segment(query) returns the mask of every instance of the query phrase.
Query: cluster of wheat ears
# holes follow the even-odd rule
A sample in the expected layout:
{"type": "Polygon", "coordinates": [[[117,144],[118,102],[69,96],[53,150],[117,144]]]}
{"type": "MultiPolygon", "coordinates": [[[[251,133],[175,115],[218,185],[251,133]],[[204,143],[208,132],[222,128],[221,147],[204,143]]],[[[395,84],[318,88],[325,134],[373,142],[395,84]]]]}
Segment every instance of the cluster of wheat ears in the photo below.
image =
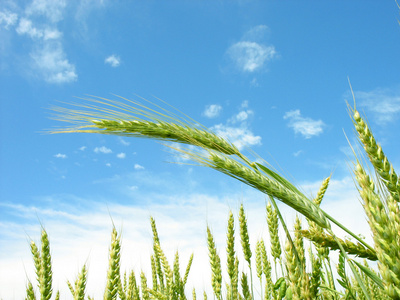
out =
{"type": "MultiPolygon", "coordinates": [[[[52,107],[55,119],[72,123],[72,127],[55,130],[51,133],[82,132],[148,138],[192,145],[186,148],[167,145],[198,163],[226,174],[266,194],[269,199],[266,209],[266,217],[269,230],[269,250],[262,239],[257,242],[253,253],[250,246],[246,215],[242,204],[239,211],[239,232],[244,260],[244,267],[239,268],[239,261],[235,244],[235,219],[230,211],[227,229],[226,268],[229,278],[222,278],[222,264],[211,230],[207,226],[207,240],[211,270],[212,296],[202,291],[201,297],[223,299],[400,299],[400,215],[399,211],[400,181],[388,159],[374,138],[368,124],[360,115],[355,106],[347,106],[356,130],[357,135],[374,170],[375,176],[369,175],[362,156],[354,152],[354,177],[373,237],[374,245],[369,245],[360,237],[341,224],[319,207],[329,184],[330,176],[323,181],[316,197],[312,200],[257,156],[254,162],[230,142],[190,119],[170,112],[158,105],[148,107],[136,101],[121,98],[114,100],[92,97],[74,104],[74,109],[58,107],[52,107]],[[305,217],[307,228],[297,218],[291,235],[275,202],[283,202],[305,217]],[[339,239],[331,228],[332,223],[340,227],[351,238],[339,239]],[[331,263],[330,254],[333,250],[339,253],[338,266],[331,263]],[[254,281],[259,280],[262,287],[261,292],[254,293],[254,281]],[[282,244],[278,234],[279,227],[285,231],[286,239],[282,244]],[[370,262],[377,262],[378,269],[372,268],[370,262]],[[306,248],[304,244],[306,238],[311,246],[306,248]],[[240,268],[248,272],[239,272],[240,268]]],[[[192,254],[182,279],[178,251],[171,266],[161,247],[155,221],[150,218],[153,235],[153,252],[150,257],[152,275],[148,279],[142,271],[139,277],[133,272],[120,274],[120,254],[121,244],[120,235],[113,228],[109,256],[109,264],[104,299],[196,299],[198,292],[194,288],[190,296],[185,288],[193,259],[192,254]]],[[[52,266],[48,236],[43,229],[40,248],[32,241],[31,246],[37,277],[38,290],[28,281],[25,299],[35,299],[39,289],[40,299],[49,299],[53,296],[52,281],[52,266]]],[[[74,299],[93,299],[86,293],[87,267],[85,264],[74,283],[67,282],[74,299]]],[[[61,297],[57,291],[55,299],[61,297]]]]}

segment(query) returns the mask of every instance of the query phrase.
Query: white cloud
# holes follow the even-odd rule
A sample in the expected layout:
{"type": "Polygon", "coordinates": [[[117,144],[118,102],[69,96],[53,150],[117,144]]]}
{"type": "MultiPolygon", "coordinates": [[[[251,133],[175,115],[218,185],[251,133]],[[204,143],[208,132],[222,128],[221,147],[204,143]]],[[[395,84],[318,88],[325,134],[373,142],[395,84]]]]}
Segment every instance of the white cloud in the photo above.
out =
{"type": "Polygon", "coordinates": [[[59,39],[62,35],[57,29],[51,28],[39,29],[33,26],[33,24],[31,20],[25,18],[21,18],[18,26],[16,30],[18,34],[22,35],[26,34],[27,35],[33,39],[43,39],[44,41],[49,40],[55,39],[59,39]]]}
{"type": "Polygon", "coordinates": [[[310,118],[306,118],[301,115],[300,110],[293,110],[285,113],[283,118],[289,120],[288,127],[293,128],[296,134],[299,133],[307,139],[311,138],[311,137],[320,135],[323,131],[325,125],[322,120],[314,120],[310,118]]]}
{"type": "Polygon", "coordinates": [[[135,164],[134,167],[135,170],[140,170],[145,168],[139,164],[135,164]]]}
{"type": "Polygon", "coordinates": [[[63,159],[67,158],[67,155],[59,153],[53,156],[57,158],[62,158],[63,159]]]}
{"type": "Polygon", "coordinates": [[[3,10],[5,11],[0,11],[0,25],[4,24],[4,28],[6,29],[10,29],[8,28],[13,25],[17,22],[18,18],[18,15],[7,10],[3,10]]]}
{"type": "Polygon", "coordinates": [[[110,163],[106,163],[107,168],[108,167],[111,167],[111,164],[110,163]]]}
{"type": "Polygon", "coordinates": [[[400,91],[379,88],[368,92],[359,91],[355,92],[355,96],[357,104],[363,107],[365,107],[372,112],[374,117],[377,122],[381,124],[385,124],[389,122],[392,122],[398,118],[400,114],[400,91]]]}
{"type": "Polygon", "coordinates": [[[105,59],[105,63],[111,65],[113,67],[118,67],[120,64],[120,59],[119,57],[115,55],[112,55],[110,56],[105,59]]]}
{"type": "Polygon", "coordinates": [[[231,118],[230,117],[229,122],[233,123],[242,122],[246,121],[250,116],[254,114],[255,113],[251,110],[242,110],[231,118]]]}
{"type": "MultiPolygon", "coordinates": [[[[29,54],[30,62],[24,65],[27,74],[44,80],[49,83],[53,83],[58,84],[76,81],[78,77],[75,69],[75,65],[69,61],[63,47],[62,34],[57,27],[57,23],[61,21],[63,17],[67,3],[67,0],[33,0],[25,7],[23,16],[19,20],[17,27],[15,29],[17,34],[29,38],[33,43],[29,54]]],[[[18,22],[16,13],[0,12],[0,23],[5,23],[7,27],[18,22]]]]}
{"type": "Polygon", "coordinates": [[[118,137],[118,140],[122,145],[127,146],[131,144],[125,140],[121,137],[118,137]]]}
{"type": "Polygon", "coordinates": [[[66,0],[33,0],[31,4],[27,7],[26,11],[27,15],[41,15],[45,16],[48,20],[54,23],[58,22],[63,19],[63,13],[66,6],[67,2],[66,0]]]}
{"type": "Polygon", "coordinates": [[[100,146],[102,147],[96,147],[94,150],[95,153],[100,153],[107,154],[112,153],[112,150],[104,146],[100,146]]]}
{"type": "Polygon", "coordinates": [[[267,35],[269,34],[270,30],[267,25],[259,25],[254,27],[249,30],[243,35],[242,40],[254,41],[261,42],[266,39],[267,35]]]}
{"type": "Polygon", "coordinates": [[[86,151],[84,150],[88,147],[85,146],[83,146],[79,148],[79,150],[84,151],[86,151]]]}
{"type": "Polygon", "coordinates": [[[123,159],[127,156],[126,155],[125,153],[119,153],[118,155],[117,153],[117,158],[123,159]]]}
{"type": "Polygon", "coordinates": [[[222,106],[215,104],[211,104],[213,105],[207,105],[203,113],[203,115],[209,118],[213,118],[219,116],[220,113],[222,109],[222,106]]]}
{"type": "Polygon", "coordinates": [[[261,144],[261,136],[255,136],[249,129],[245,128],[234,127],[228,126],[221,124],[219,124],[212,127],[211,130],[220,136],[228,140],[236,146],[240,150],[246,147],[248,147],[261,144]]]}
{"type": "Polygon", "coordinates": [[[295,152],[292,154],[296,157],[297,157],[304,152],[301,150],[299,150],[295,152]]]}
{"type": "Polygon", "coordinates": [[[42,37],[43,33],[37,29],[33,27],[32,23],[33,22],[28,19],[24,18],[21,18],[18,26],[16,29],[17,33],[21,35],[26,34],[32,38],[38,38],[42,37]]]}
{"type": "Polygon", "coordinates": [[[78,76],[75,71],[75,66],[68,61],[62,47],[61,43],[57,42],[51,43],[46,43],[43,48],[39,49],[31,54],[31,57],[34,63],[34,68],[38,70],[42,75],[45,80],[50,83],[64,83],[76,81],[78,76]]]}
{"type": "MultiPolygon", "coordinates": [[[[277,56],[277,52],[273,45],[267,45],[264,41],[269,31],[268,27],[264,25],[260,25],[252,28],[242,36],[241,40],[231,45],[226,52],[228,56],[232,61],[237,69],[243,72],[247,72],[251,73],[265,68],[267,62],[271,60],[277,56]]],[[[257,79],[253,78],[251,82],[252,86],[258,86],[257,79]]]]}
{"type": "Polygon", "coordinates": [[[227,52],[230,57],[233,61],[238,69],[244,72],[253,72],[263,68],[265,65],[265,63],[275,57],[276,53],[274,46],[267,46],[259,44],[255,42],[242,41],[234,44],[229,48],[227,52]]]}

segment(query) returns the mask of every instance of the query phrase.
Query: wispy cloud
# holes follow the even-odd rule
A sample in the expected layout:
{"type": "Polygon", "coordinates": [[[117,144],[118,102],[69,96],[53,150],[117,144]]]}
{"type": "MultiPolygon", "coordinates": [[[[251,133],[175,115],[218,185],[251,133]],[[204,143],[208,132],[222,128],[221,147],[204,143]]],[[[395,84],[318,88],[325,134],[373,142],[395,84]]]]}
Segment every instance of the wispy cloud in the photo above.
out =
{"type": "Polygon", "coordinates": [[[26,35],[33,39],[42,39],[45,41],[53,39],[58,39],[63,35],[55,28],[49,28],[47,27],[43,29],[36,28],[33,24],[32,21],[26,18],[21,18],[17,28],[16,27],[16,32],[21,35],[26,35]]]}
{"type": "Polygon", "coordinates": [[[223,107],[217,104],[210,104],[212,105],[207,105],[203,113],[203,115],[207,117],[208,118],[213,118],[218,117],[223,107]]]}
{"type": "Polygon", "coordinates": [[[108,64],[113,67],[117,67],[119,66],[121,62],[120,57],[113,54],[113,55],[110,56],[105,59],[105,63],[108,64]]]}
{"type": "Polygon", "coordinates": [[[100,146],[102,147],[96,147],[94,150],[95,153],[99,153],[108,154],[112,153],[112,150],[104,146],[100,146]]]}
{"type": "Polygon", "coordinates": [[[374,117],[376,121],[382,125],[387,123],[392,122],[398,118],[400,114],[400,89],[388,89],[378,88],[369,92],[359,91],[355,92],[355,97],[358,105],[366,108],[372,112],[374,117]]]}
{"type": "Polygon", "coordinates": [[[33,0],[30,5],[26,8],[26,12],[28,16],[35,15],[40,15],[44,16],[53,23],[59,22],[63,19],[63,15],[67,2],[66,0],[33,0]]]}
{"type": "MultiPolygon", "coordinates": [[[[241,40],[231,45],[226,52],[228,56],[232,61],[237,69],[243,72],[251,73],[265,68],[267,62],[271,60],[277,56],[277,53],[273,45],[268,45],[262,42],[264,36],[267,29],[266,25],[260,25],[251,29],[243,35],[241,40]]],[[[253,79],[253,83],[257,79],[253,79]]]]}
{"type": "Polygon", "coordinates": [[[78,77],[75,70],[75,66],[69,62],[63,50],[62,46],[60,42],[57,41],[52,43],[46,43],[43,48],[41,48],[31,53],[31,57],[33,61],[34,68],[40,72],[45,80],[50,83],[66,83],[76,81],[78,77]]]}
{"type": "Polygon", "coordinates": [[[135,170],[141,170],[145,168],[139,164],[135,164],[134,167],[135,170]]]}
{"type": "Polygon", "coordinates": [[[293,129],[296,134],[299,133],[307,139],[311,138],[311,137],[320,135],[323,131],[325,125],[322,120],[314,120],[310,118],[304,117],[301,114],[300,110],[293,110],[286,112],[283,118],[288,121],[288,126],[293,129]]]}
{"type": "Polygon", "coordinates": [[[125,140],[121,137],[118,137],[118,141],[123,145],[125,146],[129,146],[131,144],[125,140]]]}
{"type": "Polygon", "coordinates": [[[62,32],[57,28],[57,24],[64,18],[67,4],[67,0],[33,0],[23,9],[20,18],[15,12],[9,11],[4,11],[0,12],[0,24],[4,24],[5,29],[15,24],[15,32],[22,37],[26,37],[31,43],[31,47],[28,58],[29,62],[24,65],[24,71],[28,74],[41,79],[49,83],[61,84],[76,81],[78,77],[76,70],[75,65],[69,61],[64,49],[62,37],[62,32]]]}
{"type": "Polygon", "coordinates": [[[64,159],[68,157],[66,156],[68,155],[59,153],[55,155],[54,156],[54,157],[64,159]]]}
{"type": "Polygon", "coordinates": [[[3,25],[5,29],[9,29],[9,27],[14,25],[17,21],[18,19],[18,15],[7,10],[3,10],[5,11],[0,11],[0,25],[3,25]]]}

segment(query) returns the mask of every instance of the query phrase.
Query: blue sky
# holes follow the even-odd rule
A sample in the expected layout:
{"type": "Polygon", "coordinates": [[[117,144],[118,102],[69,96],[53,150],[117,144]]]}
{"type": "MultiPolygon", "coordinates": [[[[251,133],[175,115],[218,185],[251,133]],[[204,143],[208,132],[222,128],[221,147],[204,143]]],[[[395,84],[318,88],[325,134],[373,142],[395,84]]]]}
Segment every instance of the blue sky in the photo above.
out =
{"type": "MultiPolygon", "coordinates": [[[[80,102],[77,98],[88,94],[115,99],[114,93],[134,100],[140,96],[158,104],[156,96],[245,149],[249,147],[304,189],[308,195],[315,194],[321,181],[333,172],[332,184],[324,204],[327,211],[360,233],[368,234],[348,165],[352,157],[344,133],[354,142],[354,135],[345,100],[352,102],[348,81],[349,77],[355,93],[358,108],[366,114],[374,133],[395,167],[400,165],[398,129],[400,112],[400,40],[399,11],[395,1],[91,1],[43,0],[23,1],[4,1],[0,5],[0,160],[0,298],[21,299],[27,276],[34,278],[28,243],[29,238],[39,240],[41,223],[50,235],[55,266],[55,289],[60,289],[68,300],[66,279],[73,280],[84,261],[89,263],[89,295],[101,296],[105,280],[108,244],[112,226],[110,214],[118,228],[122,228],[124,248],[123,269],[147,270],[151,240],[149,216],[155,216],[168,256],[172,258],[175,250],[179,247],[184,261],[195,250],[194,277],[204,276],[197,289],[210,289],[207,272],[205,235],[206,223],[210,224],[220,241],[221,256],[223,252],[225,230],[229,209],[236,212],[240,203],[245,202],[254,239],[267,238],[264,217],[265,197],[215,171],[197,166],[175,164],[179,159],[164,146],[155,141],[88,134],[43,134],[45,130],[62,124],[49,118],[49,107],[61,102],[80,102]]],[[[293,212],[283,207],[289,222],[293,221],[293,212]]]]}

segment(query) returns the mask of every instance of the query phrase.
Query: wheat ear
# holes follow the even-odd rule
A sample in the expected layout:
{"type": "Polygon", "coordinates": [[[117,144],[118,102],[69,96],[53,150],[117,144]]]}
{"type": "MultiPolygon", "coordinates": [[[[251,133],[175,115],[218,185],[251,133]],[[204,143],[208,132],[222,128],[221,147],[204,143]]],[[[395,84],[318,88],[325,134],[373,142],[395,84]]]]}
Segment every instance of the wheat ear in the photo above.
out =
{"type": "Polygon", "coordinates": [[[394,170],[392,165],[384,153],[381,146],[377,143],[371,131],[365,121],[361,117],[359,113],[356,109],[353,109],[353,115],[354,125],[357,131],[359,139],[362,143],[367,154],[370,160],[376,171],[379,175],[386,187],[397,203],[400,201],[400,181],[397,175],[394,170]]]}
{"type": "Polygon", "coordinates": [[[67,282],[68,286],[74,298],[74,300],[84,300],[85,294],[86,285],[87,277],[87,270],[86,265],[84,265],[75,282],[74,288],[68,280],[67,282]]]}
{"type": "Polygon", "coordinates": [[[185,286],[187,282],[188,276],[193,262],[194,254],[192,253],[189,259],[189,261],[186,268],[185,274],[183,280],[183,285],[185,286]]]}
{"type": "Polygon", "coordinates": [[[164,291],[164,274],[162,271],[161,263],[161,259],[158,252],[156,248],[156,245],[160,243],[155,221],[153,217],[150,217],[150,221],[153,235],[153,244],[154,258],[156,273],[158,277],[159,281],[160,289],[164,291]]]}
{"type": "MultiPolygon", "coordinates": [[[[339,250],[340,248],[337,242],[334,237],[330,235],[318,230],[311,229],[309,230],[301,230],[300,232],[302,236],[312,241],[324,249],[339,250]]],[[[347,239],[343,240],[338,238],[341,244],[347,253],[353,255],[375,261],[378,260],[377,256],[375,251],[370,249],[366,248],[360,244],[355,244],[347,239]]]]}
{"type": "Polygon", "coordinates": [[[52,293],[52,272],[51,263],[50,244],[48,238],[47,232],[42,228],[41,239],[41,250],[39,250],[35,243],[31,240],[31,252],[34,259],[35,269],[37,276],[38,285],[40,292],[42,300],[50,300],[52,293]]]}
{"type": "Polygon", "coordinates": [[[27,297],[26,295],[26,300],[36,300],[36,296],[35,295],[33,286],[31,282],[29,281],[28,280],[28,284],[26,290],[27,297]]]}
{"type": "Polygon", "coordinates": [[[114,226],[112,231],[111,240],[111,244],[109,252],[109,266],[107,274],[107,280],[106,289],[104,295],[104,300],[109,300],[116,299],[117,295],[119,289],[121,284],[120,273],[120,251],[121,247],[120,242],[120,237],[117,232],[114,226]]]}
{"type": "Polygon", "coordinates": [[[210,263],[211,267],[212,275],[211,281],[214,293],[217,299],[220,299],[221,297],[222,274],[221,269],[221,264],[219,254],[218,256],[213,236],[209,227],[207,225],[207,238],[209,254],[210,263]]]}
{"type": "Polygon", "coordinates": [[[376,253],[379,261],[378,265],[384,282],[386,293],[394,299],[400,299],[400,256],[399,251],[400,247],[399,243],[398,232],[396,232],[396,226],[388,216],[381,198],[375,191],[374,183],[372,181],[366,173],[362,166],[358,163],[355,169],[355,173],[357,181],[360,187],[359,193],[364,201],[364,208],[368,217],[370,226],[372,231],[375,244],[376,253]]]}
{"type": "Polygon", "coordinates": [[[157,139],[195,145],[205,148],[215,150],[230,155],[236,154],[241,155],[238,149],[232,144],[194,122],[177,116],[158,106],[156,107],[164,112],[159,112],[132,100],[129,100],[121,97],[122,101],[118,101],[97,97],[83,99],[88,104],[76,104],[74,105],[85,110],[79,110],[56,107],[51,108],[52,111],[57,113],[52,118],[61,121],[76,124],[75,127],[49,131],[53,133],[88,132],[93,133],[108,134],[157,139]]]}
{"type": "Polygon", "coordinates": [[[294,254],[293,248],[291,242],[287,241],[285,246],[286,268],[287,266],[288,278],[290,283],[290,287],[292,292],[292,299],[295,300],[300,300],[301,298],[301,268],[298,263],[294,254]]]}
{"type": "Polygon", "coordinates": [[[244,300],[252,300],[252,294],[251,294],[246,274],[242,272],[241,281],[241,285],[242,289],[243,297],[244,300]]]}
{"type": "Polygon", "coordinates": [[[269,178],[256,169],[248,167],[229,157],[210,151],[208,156],[198,157],[193,157],[193,159],[198,161],[203,164],[245,183],[246,184],[270,196],[278,199],[293,208],[297,211],[318,224],[322,227],[326,228],[330,228],[330,224],[323,211],[303,195],[300,194],[275,180],[269,178]]]}
{"type": "Polygon", "coordinates": [[[140,275],[141,282],[142,298],[142,299],[146,300],[150,300],[149,290],[148,287],[147,283],[147,279],[143,271],[142,271],[140,275]]]}

